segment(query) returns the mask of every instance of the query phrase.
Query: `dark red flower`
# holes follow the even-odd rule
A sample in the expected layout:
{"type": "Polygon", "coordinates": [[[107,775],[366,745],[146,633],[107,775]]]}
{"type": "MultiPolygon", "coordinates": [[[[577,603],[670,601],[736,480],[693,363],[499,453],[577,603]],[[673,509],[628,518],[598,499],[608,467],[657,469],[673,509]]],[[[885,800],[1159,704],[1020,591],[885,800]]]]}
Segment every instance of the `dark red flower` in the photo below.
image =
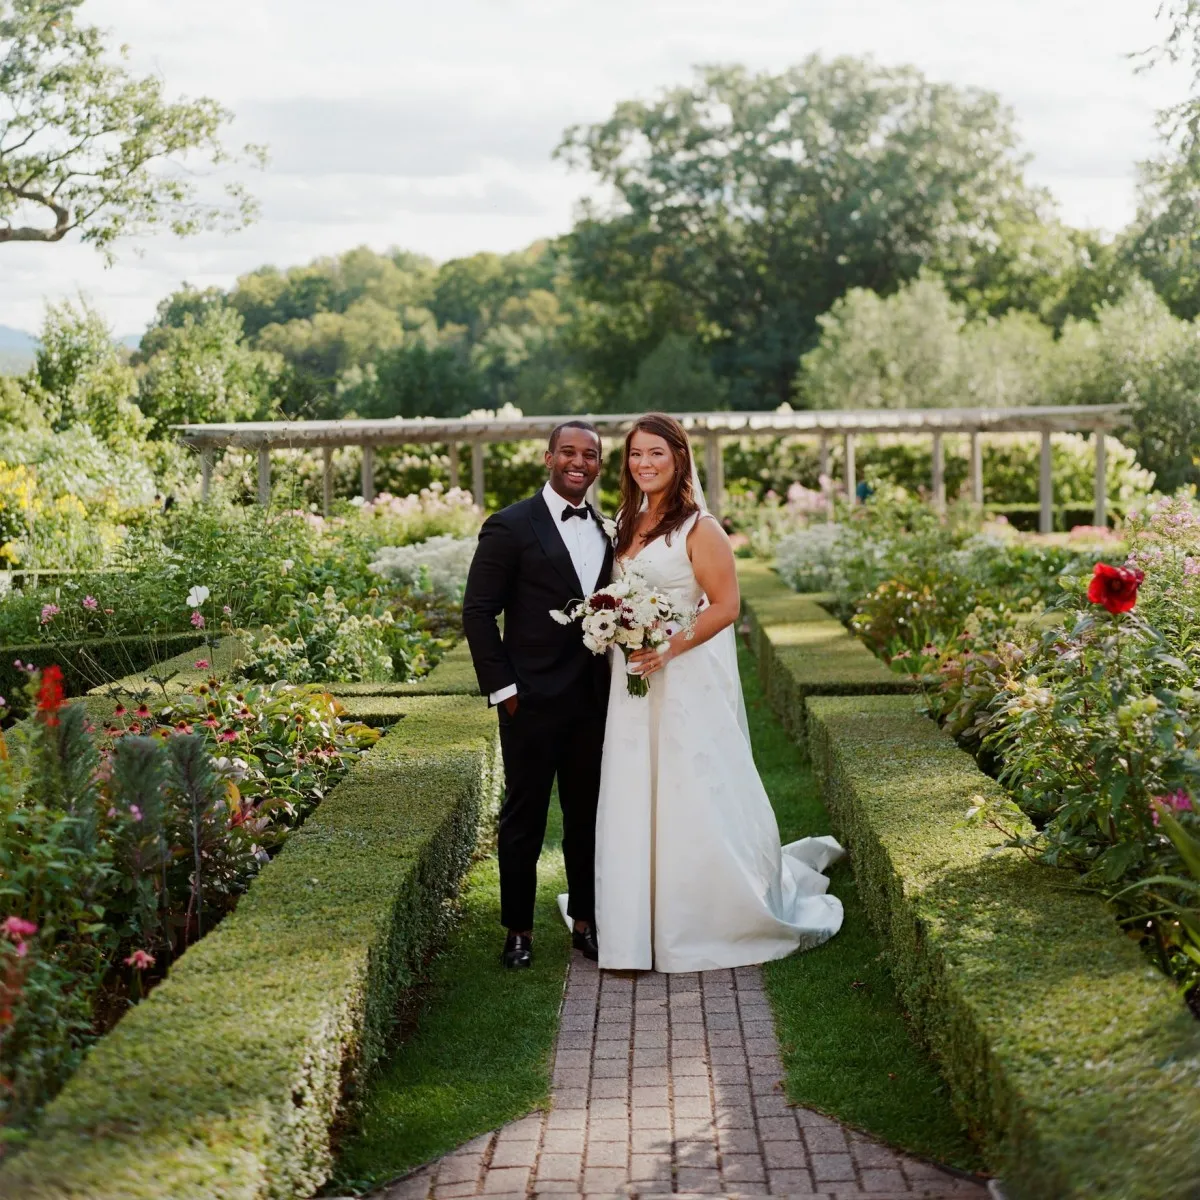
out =
{"type": "Polygon", "coordinates": [[[620,607],[620,601],[616,597],[607,593],[599,592],[592,596],[588,602],[593,611],[608,610],[614,610],[620,607]]]}
{"type": "Polygon", "coordinates": [[[54,726],[58,725],[58,713],[62,707],[65,699],[62,681],[62,670],[57,664],[51,664],[41,671],[40,683],[37,698],[37,710],[44,715],[44,719],[47,725],[54,726]]]}
{"type": "Polygon", "coordinates": [[[1096,564],[1093,577],[1088,590],[1088,601],[1102,606],[1110,613],[1115,614],[1132,611],[1137,601],[1138,588],[1144,580],[1144,573],[1137,568],[1117,567],[1101,562],[1096,564]]]}

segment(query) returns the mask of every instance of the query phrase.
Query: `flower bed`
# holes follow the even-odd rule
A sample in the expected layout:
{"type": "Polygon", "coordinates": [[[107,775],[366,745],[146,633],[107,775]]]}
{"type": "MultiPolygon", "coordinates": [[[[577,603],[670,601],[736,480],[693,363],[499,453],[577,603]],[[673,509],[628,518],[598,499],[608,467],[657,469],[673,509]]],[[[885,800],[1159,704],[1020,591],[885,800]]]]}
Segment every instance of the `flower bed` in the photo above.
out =
{"type": "Polygon", "coordinates": [[[812,697],[807,700],[810,752],[838,833],[848,843],[860,890],[888,945],[889,963],[916,1026],[941,1064],[955,1101],[1013,1199],[1184,1200],[1194,1196],[1200,1163],[1194,1123],[1200,1102],[1200,1031],[1135,945],[1120,935],[1101,902],[1071,886],[1072,876],[994,850],[1001,839],[983,826],[964,827],[961,818],[968,806],[1001,791],[906,697],[812,697]]]}
{"type": "Polygon", "coordinates": [[[737,565],[743,608],[764,687],[770,702],[791,733],[803,736],[806,698],[813,695],[859,695],[914,691],[914,684],[889,670],[819,603],[816,595],[797,595],[765,563],[742,559],[737,565]]]}
{"type": "Polygon", "coordinates": [[[331,1132],[347,1087],[352,1095],[381,1052],[399,994],[442,929],[446,906],[475,848],[480,814],[495,801],[499,781],[493,720],[477,699],[430,696],[407,699],[400,724],[360,761],[258,877],[235,913],[179,961],[165,982],[103,1039],[47,1111],[36,1142],[0,1169],[0,1194],[60,1200],[67,1195],[96,1200],[310,1195],[329,1173],[331,1132]]]}

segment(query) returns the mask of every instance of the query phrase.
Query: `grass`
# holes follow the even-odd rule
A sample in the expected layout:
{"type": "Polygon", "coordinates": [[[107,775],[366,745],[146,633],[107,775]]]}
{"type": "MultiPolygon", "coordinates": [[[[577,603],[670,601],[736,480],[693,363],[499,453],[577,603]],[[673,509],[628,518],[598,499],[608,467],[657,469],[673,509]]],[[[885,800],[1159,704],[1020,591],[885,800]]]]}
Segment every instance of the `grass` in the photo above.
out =
{"type": "Polygon", "coordinates": [[[480,1135],[548,1103],[551,1057],[571,947],[555,899],[566,887],[561,851],[561,816],[555,796],[539,871],[534,966],[531,971],[507,972],[500,966],[499,879],[495,855],[477,862],[468,875],[461,902],[461,916],[443,951],[434,959],[413,1034],[402,1042],[369,1086],[357,1132],[344,1143],[337,1169],[327,1191],[344,1193],[380,1185],[480,1135]]]}
{"type": "MultiPolygon", "coordinates": [[[[768,964],[763,971],[785,1063],[787,1098],[867,1132],[909,1153],[967,1170],[982,1169],[980,1157],[951,1106],[948,1091],[933,1064],[912,1036],[882,956],[880,943],[868,924],[847,859],[830,869],[831,891],[843,901],[846,921],[836,937],[818,949],[768,964]]],[[[804,753],[789,737],[765,700],[752,654],[740,648],[740,666],[757,767],[774,805],[783,842],[829,831],[829,820],[804,753]]]]}

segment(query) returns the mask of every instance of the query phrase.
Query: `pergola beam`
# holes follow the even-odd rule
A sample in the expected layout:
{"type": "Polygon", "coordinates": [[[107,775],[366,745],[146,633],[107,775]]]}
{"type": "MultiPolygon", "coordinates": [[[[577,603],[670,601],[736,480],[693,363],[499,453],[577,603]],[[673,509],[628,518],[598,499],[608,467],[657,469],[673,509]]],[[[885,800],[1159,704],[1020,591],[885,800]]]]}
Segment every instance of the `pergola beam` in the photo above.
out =
{"type": "MultiPolygon", "coordinates": [[[[944,434],[969,434],[972,500],[983,503],[981,436],[988,433],[1037,433],[1041,435],[1039,486],[1042,528],[1052,524],[1053,504],[1049,451],[1051,433],[1091,431],[1097,446],[1096,514],[1101,521],[1105,465],[1104,436],[1121,425],[1129,406],[1115,405],[1003,408],[780,412],[719,412],[676,414],[693,440],[703,440],[709,477],[709,505],[718,513],[723,501],[722,437],[813,437],[819,441],[822,475],[829,475],[829,447],[834,436],[842,436],[848,502],[857,502],[856,438],[860,434],[932,434],[934,439],[934,503],[944,506],[944,434]]],[[[215,451],[235,448],[258,453],[258,501],[266,506],[270,499],[270,450],[275,449],[323,449],[325,475],[323,488],[326,512],[332,504],[331,455],[333,448],[354,445],[362,448],[362,484],[364,500],[374,498],[374,457],[376,448],[409,444],[442,444],[449,450],[451,486],[458,486],[460,444],[467,441],[471,448],[471,489],[477,505],[485,500],[485,447],[488,443],[544,440],[563,417],[543,416],[523,418],[338,420],[259,422],[173,426],[182,442],[200,452],[203,496],[208,494],[215,451]]],[[[623,437],[636,418],[634,414],[608,414],[590,417],[604,438],[623,437]]]]}

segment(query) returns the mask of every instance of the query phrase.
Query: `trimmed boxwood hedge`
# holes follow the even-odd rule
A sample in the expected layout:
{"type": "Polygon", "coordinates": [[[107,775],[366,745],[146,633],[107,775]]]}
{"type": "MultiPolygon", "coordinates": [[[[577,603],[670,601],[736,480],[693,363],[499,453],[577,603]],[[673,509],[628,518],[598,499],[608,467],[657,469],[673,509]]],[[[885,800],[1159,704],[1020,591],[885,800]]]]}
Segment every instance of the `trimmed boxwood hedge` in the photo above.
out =
{"type": "Polygon", "coordinates": [[[399,996],[444,928],[447,906],[475,850],[481,814],[495,803],[500,781],[494,719],[477,700],[448,696],[410,698],[399,724],[361,760],[256,879],[235,912],[175,964],[166,980],[98,1045],[46,1112],[35,1142],[0,1169],[0,1195],[33,1200],[230,1200],[309,1196],[329,1175],[331,1135],[344,1095],[353,1096],[382,1051],[399,996]]]}
{"type": "Polygon", "coordinates": [[[194,649],[204,644],[203,634],[192,632],[165,634],[141,634],[52,643],[32,643],[0,646],[0,692],[20,709],[21,690],[26,682],[25,673],[14,664],[18,660],[39,667],[57,664],[63,672],[64,689],[69,696],[82,695],[95,687],[98,680],[118,678],[142,669],[170,655],[195,657],[194,649]]]}
{"type": "Polygon", "coordinates": [[[765,563],[743,560],[738,565],[743,609],[765,691],[772,706],[792,735],[803,736],[806,698],[813,695],[852,695],[911,692],[914,684],[892,672],[820,604],[821,596],[794,593],[765,563]]]}
{"type": "Polygon", "coordinates": [[[1107,907],[1080,889],[1075,876],[1030,862],[1015,852],[995,853],[999,835],[986,827],[958,827],[974,796],[999,794],[999,787],[905,696],[808,698],[810,753],[837,833],[848,845],[860,892],[887,944],[890,967],[911,1017],[941,1066],[957,1106],[1013,1200],[1194,1200],[1200,1193],[1200,1030],[1172,989],[1133,942],[1121,936],[1107,907]]]}
{"type": "Polygon", "coordinates": [[[89,696],[138,695],[149,690],[160,694],[163,686],[169,694],[198,685],[213,674],[224,675],[230,671],[235,660],[245,653],[244,644],[234,635],[221,636],[211,648],[201,641],[171,658],[155,662],[144,669],[90,689],[89,696]],[[209,667],[196,668],[197,661],[208,661],[209,667]],[[164,685],[154,681],[151,676],[166,681],[164,685]]]}

